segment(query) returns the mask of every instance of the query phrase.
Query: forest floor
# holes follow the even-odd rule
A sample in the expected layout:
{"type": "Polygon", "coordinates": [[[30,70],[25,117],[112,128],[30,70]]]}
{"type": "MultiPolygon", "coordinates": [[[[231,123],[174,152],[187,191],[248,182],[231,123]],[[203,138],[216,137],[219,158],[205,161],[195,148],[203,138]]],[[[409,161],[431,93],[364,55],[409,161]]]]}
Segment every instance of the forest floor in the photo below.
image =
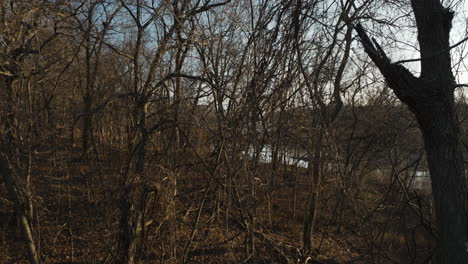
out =
{"type": "MultiPolygon", "coordinates": [[[[313,261],[308,263],[417,263],[431,252],[431,238],[425,233],[416,216],[396,200],[388,201],[388,186],[377,180],[370,181],[357,191],[347,194],[347,202],[339,203],[336,183],[324,181],[313,238],[313,249],[309,252],[302,252],[302,231],[310,193],[310,186],[304,169],[296,169],[295,173],[291,173],[291,169],[285,169],[277,178],[274,187],[270,189],[263,181],[261,171],[251,185],[239,181],[237,190],[220,187],[228,185],[226,177],[217,185],[194,166],[180,171],[177,176],[177,192],[171,201],[167,175],[155,172],[153,176],[159,190],[148,197],[145,215],[144,243],[137,252],[142,263],[306,263],[307,258],[313,261]]],[[[43,155],[44,165],[32,175],[33,197],[33,210],[31,217],[38,248],[45,263],[111,263],[118,246],[119,212],[118,171],[110,167],[104,168],[93,163],[71,158],[67,160],[43,155]]],[[[13,203],[7,198],[5,185],[0,184],[0,263],[27,263],[24,245],[14,212],[13,203]]],[[[149,171],[157,171],[156,166],[149,171]]]]}

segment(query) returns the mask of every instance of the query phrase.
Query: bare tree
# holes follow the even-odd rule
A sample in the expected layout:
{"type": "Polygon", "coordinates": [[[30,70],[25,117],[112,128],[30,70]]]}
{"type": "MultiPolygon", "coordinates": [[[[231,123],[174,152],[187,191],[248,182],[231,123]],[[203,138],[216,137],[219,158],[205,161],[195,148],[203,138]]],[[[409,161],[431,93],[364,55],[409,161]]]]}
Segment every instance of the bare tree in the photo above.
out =
{"type": "MultiPolygon", "coordinates": [[[[24,136],[28,136],[27,142],[31,143],[31,133],[24,131],[33,129],[32,115],[28,117],[29,124],[25,125],[24,120],[21,119],[21,110],[24,106],[17,106],[15,101],[22,97],[18,95],[24,86],[28,87],[28,95],[31,100],[30,84],[40,75],[47,71],[50,65],[38,60],[41,54],[58,35],[57,31],[51,29],[46,22],[49,18],[54,17],[57,5],[47,5],[40,9],[38,1],[25,2],[5,1],[0,4],[0,29],[2,42],[0,46],[0,55],[2,59],[0,65],[0,87],[3,100],[2,105],[2,111],[0,141],[0,172],[6,185],[9,195],[13,200],[16,214],[25,243],[30,263],[37,264],[42,262],[38,246],[38,238],[34,236],[34,230],[32,218],[33,203],[30,179],[30,165],[26,171],[21,161],[21,155],[27,155],[29,166],[31,162],[32,149],[31,144],[25,146],[24,136]]],[[[28,100],[31,107],[32,101],[28,100]]],[[[28,113],[32,114],[31,108],[28,113]]]]}
{"type": "Polygon", "coordinates": [[[421,75],[416,77],[400,64],[392,63],[376,41],[370,40],[360,23],[355,26],[366,52],[378,67],[390,87],[398,98],[407,105],[417,118],[423,136],[432,183],[432,187],[439,234],[437,247],[434,256],[434,263],[467,263],[465,243],[466,235],[466,212],[465,207],[466,197],[464,165],[459,136],[459,129],[454,107],[454,90],[456,85],[451,68],[450,45],[449,38],[454,14],[452,10],[443,7],[440,1],[436,0],[426,1],[412,0],[411,3],[417,25],[421,59],[421,75]]]}

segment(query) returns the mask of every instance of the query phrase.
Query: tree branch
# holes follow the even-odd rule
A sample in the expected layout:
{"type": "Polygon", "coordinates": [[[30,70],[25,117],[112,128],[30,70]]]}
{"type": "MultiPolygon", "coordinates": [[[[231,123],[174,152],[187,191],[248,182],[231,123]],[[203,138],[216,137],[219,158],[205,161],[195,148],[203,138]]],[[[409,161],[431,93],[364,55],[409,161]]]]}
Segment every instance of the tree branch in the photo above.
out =
{"type": "Polygon", "coordinates": [[[398,61],[393,64],[400,64],[404,63],[421,61],[423,59],[427,59],[432,58],[441,54],[458,46],[462,44],[468,40],[468,37],[466,37],[464,38],[455,44],[451,46],[447,49],[441,50],[438,52],[430,56],[422,58],[409,59],[403,60],[398,61]]]}
{"type": "Polygon", "coordinates": [[[394,92],[397,97],[411,107],[415,107],[415,98],[422,95],[423,91],[420,90],[421,85],[414,85],[420,80],[410,73],[404,66],[393,63],[391,61],[375,39],[370,39],[361,24],[359,23],[353,26],[358,34],[365,51],[380,70],[389,86],[394,92]]]}

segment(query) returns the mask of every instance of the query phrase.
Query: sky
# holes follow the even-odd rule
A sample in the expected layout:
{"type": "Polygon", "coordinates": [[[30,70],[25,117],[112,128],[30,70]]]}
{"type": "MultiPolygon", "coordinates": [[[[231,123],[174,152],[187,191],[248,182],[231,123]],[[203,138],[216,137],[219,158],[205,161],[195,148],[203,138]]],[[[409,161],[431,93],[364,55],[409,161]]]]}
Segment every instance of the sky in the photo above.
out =
{"type": "MultiPolygon", "coordinates": [[[[442,1],[443,5],[451,7],[455,12],[455,16],[453,21],[453,25],[450,37],[451,41],[451,45],[453,45],[468,37],[468,0],[453,0],[447,1],[442,1]]],[[[458,83],[464,84],[468,84],[468,41],[466,41],[451,50],[452,58],[453,71],[458,83]]],[[[417,37],[415,32],[402,33],[404,36],[404,43],[396,44],[399,46],[398,51],[393,54],[393,61],[419,58],[420,56],[415,47],[417,47],[417,37]]],[[[419,62],[417,62],[404,64],[417,74],[419,71],[419,62]]]]}
{"type": "MultiPolygon", "coordinates": [[[[468,1],[462,1],[459,8],[454,9],[455,13],[455,19],[451,36],[452,43],[456,43],[468,36],[468,28],[467,30],[468,22],[468,1]]],[[[452,52],[452,60],[455,65],[454,71],[458,78],[458,82],[461,83],[468,84],[468,41],[462,44],[454,50],[452,52]]]]}
{"type": "MultiPolygon", "coordinates": [[[[384,28],[380,38],[376,37],[378,41],[383,47],[390,59],[394,62],[402,60],[415,59],[420,58],[418,47],[417,36],[414,19],[408,0],[408,10],[400,10],[392,9],[391,5],[387,4],[382,5],[389,8],[377,11],[376,17],[384,18],[391,20],[396,17],[400,17],[397,22],[400,27],[391,28],[387,27],[384,28]]],[[[450,36],[451,45],[458,43],[468,37],[468,0],[442,0],[442,4],[446,7],[450,7],[455,13],[452,29],[450,36]]],[[[458,83],[468,85],[468,40],[451,50],[453,71],[455,77],[458,83]]],[[[420,68],[420,61],[404,63],[407,68],[417,76],[419,76],[420,68]]],[[[458,94],[464,94],[468,99],[468,87],[464,87],[457,90],[458,94]]],[[[365,26],[368,28],[374,25],[368,24],[365,26]]],[[[379,35],[374,32],[374,36],[379,35]]]]}

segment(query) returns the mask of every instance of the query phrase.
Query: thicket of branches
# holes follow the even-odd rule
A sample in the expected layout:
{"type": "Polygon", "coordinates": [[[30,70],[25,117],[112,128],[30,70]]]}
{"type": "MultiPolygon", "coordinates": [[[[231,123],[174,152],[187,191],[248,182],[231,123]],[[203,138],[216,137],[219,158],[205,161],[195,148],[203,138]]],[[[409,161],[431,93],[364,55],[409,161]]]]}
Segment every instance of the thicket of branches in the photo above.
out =
{"type": "MultiPolygon", "coordinates": [[[[364,21],[377,26],[373,30],[384,36],[398,29],[399,20],[379,19],[383,9],[404,8],[400,2],[304,0],[195,1],[97,0],[63,1],[32,1],[0,0],[0,187],[1,259],[7,263],[196,263],[410,263],[420,263],[431,258],[437,233],[434,224],[430,190],[413,189],[414,176],[427,168],[417,123],[406,109],[391,93],[357,42],[353,24],[364,21]]],[[[461,126],[468,111],[461,95],[458,108],[461,126]]],[[[403,22],[411,19],[409,13],[395,12],[403,22]]]]}

